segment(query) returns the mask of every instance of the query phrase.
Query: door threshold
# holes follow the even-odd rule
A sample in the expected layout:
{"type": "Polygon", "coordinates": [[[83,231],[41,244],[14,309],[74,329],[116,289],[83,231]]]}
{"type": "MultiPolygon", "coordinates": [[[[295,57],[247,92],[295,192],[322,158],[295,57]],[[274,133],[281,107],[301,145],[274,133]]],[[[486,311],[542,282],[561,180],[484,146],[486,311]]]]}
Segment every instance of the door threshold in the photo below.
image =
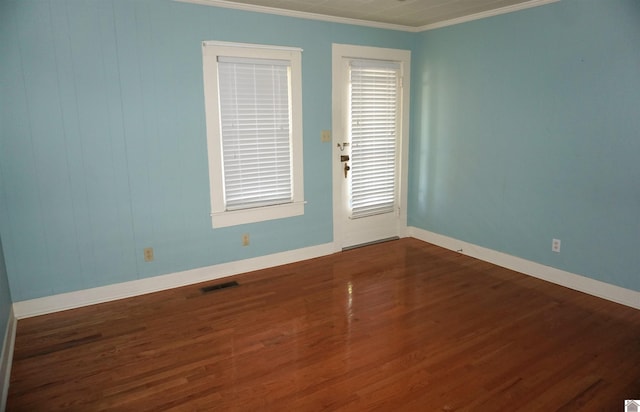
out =
{"type": "Polygon", "coordinates": [[[395,237],[391,237],[363,243],[351,246],[341,248],[343,252],[346,251],[359,248],[376,244],[383,243],[391,241],[399,240],[399,236],[393,236],[395,237]]]}

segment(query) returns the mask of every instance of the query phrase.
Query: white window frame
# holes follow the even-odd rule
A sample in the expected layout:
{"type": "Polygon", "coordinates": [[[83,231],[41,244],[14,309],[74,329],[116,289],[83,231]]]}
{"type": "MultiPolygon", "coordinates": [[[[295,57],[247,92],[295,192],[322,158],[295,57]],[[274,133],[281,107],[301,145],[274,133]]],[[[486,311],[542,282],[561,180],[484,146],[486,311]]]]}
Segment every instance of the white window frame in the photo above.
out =
{"type": "Polygon", "coordinates": [[[212,227],[217,228],[303,215],[304,208],[302,115],[302,82],[301,57],[302,49],[297,48],[211,41],[206,41],[202,43],[204,91],[209,170],[212,227]],[[255,59],[286,60],[290,61],[291,149],[292,187],[292,201],[289,203],[251,208],[231,210],[227,210],[224,197],[224,180],[222,142],[220,122],[220,105],[218,79],[218,60],[219,56],[255,59]]]}

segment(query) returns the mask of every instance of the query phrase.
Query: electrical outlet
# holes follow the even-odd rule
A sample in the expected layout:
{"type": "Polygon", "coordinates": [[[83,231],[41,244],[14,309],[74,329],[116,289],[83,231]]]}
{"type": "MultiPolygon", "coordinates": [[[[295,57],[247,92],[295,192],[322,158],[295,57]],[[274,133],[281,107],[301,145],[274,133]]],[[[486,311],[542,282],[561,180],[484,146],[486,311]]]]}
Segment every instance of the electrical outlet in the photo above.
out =
{"type": "Polygon", "coordinates": [[[242,245],[244,246],[248,246],[250,243],[250,238],[249,234],[244,234],[242,237],[242,245]]]}
{"type": "Polygon", "coordinates": [[[559,253],[560,253],[561,245],[561,241],[558,239],[553,239],[552,242],[552,252],[559,253]]]}
{"type": "Polygon", "coordinates": [[[322,130],[321,135],[321,142],[325,143],[330,142],[331,142],[331,131],[329,130],[322,130]]]}
{"type": "Polygon", "coordinates": [[[149,247],[150,248],[145,248],[143,251],[144,257],[144,261],[146,262],[150,262],[154,260],[154,253],[153,248],[149,247]]]}

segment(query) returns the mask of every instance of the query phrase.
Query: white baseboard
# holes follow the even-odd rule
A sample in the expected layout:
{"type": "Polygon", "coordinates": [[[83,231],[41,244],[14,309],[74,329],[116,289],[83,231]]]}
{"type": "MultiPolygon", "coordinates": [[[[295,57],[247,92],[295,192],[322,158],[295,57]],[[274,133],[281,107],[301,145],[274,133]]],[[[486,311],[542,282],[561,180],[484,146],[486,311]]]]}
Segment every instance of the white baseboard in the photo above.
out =
{"type": "Polygon", "coordinates": [[[640,292],[624,288],[534,262],[459,240],[414,227],[408,227],[409,236],[455,251],[463,250],[460,253],[540,279],[621,304],[635,308],[640,310],[640,292]]]}
{"type": "Polygon", "coordinates": [[[16,318],[21,319],[100,303],[151,293],[169,289],[213,280],[229,276],[304,260],[327,255],[334,253],[334,243],[320,245],[253,258],[179,272],[89,289],[49,296],[30,300],[15,302],[13,308],[16,318]]]}
{"type": "Polygon", "coordinates": [[[0,389],[1,393],[0,402],[0,411],[4,411],[6,409],[6,405],[10,380],[11,368],[13,357],[17,322],[13,310],[10,310],[9,316],[3,342],[0,358],[0,389]]]}
{"type": "MultiPolygon", "coordinates": [[[[233,275],[318,257],[328,255],[336,252],[334,243],[320,245],[253,258],[122,283],[13,303],[13,312],[16,319],[21,319],[145,294],[217,279],[233,275]]],[[[408,227],[405,235],[455,251],[462,249],[464,254],[484,261],[563,286],[634,308],[640,309],[640,292],[631,290],[513,256],[466,242],[414,227],[408,227]]]]}

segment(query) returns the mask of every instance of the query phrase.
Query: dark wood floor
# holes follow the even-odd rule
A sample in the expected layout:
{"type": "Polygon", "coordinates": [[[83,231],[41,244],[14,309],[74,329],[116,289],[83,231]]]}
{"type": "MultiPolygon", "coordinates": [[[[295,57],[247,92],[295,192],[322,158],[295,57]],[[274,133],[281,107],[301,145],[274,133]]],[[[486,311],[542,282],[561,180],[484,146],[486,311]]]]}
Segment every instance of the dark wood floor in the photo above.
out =
{"type": "Polygon", "coordinates": [[[509,411],[622,411],[624,399],[640,399],[640,311],[566,289],[412,239],[405,239],[234,277],[241,286],[203,294],[198,285],[19,321],[8,404],[8,411],[99,410],[153,411],[166,410],[283,411],[347,410],[352,411],[509,411]]]}

